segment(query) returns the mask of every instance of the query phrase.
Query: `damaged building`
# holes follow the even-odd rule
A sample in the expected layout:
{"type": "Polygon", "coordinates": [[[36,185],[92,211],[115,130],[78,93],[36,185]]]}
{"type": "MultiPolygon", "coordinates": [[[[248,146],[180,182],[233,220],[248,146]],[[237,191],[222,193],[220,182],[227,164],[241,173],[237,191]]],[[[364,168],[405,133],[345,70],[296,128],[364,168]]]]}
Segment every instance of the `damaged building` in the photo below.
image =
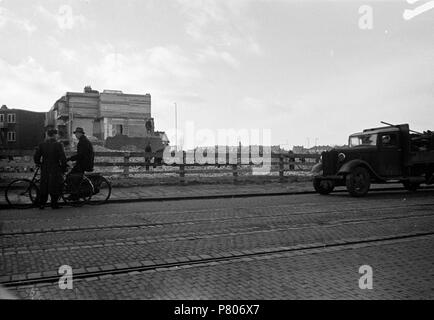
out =
{"type": "Polygon", "coordinates": [[[82,127],[90,139],[111,149],[120,149],[127,146],[133,146],[139,150],[145,150],[146,146],[150,146],[155,151],[169,144],[166,133],[155,131],[154,120],[151,115],[151,94],[126,94],[121,91],[105,90],[101,93],[88,86],[81,92],[68,92],[56,102],[46,116],[46,127],[56,128],[59,132],[59,137],[66,147],[73,148],[76,141],[73,132],[77,127],[82,127]]]}

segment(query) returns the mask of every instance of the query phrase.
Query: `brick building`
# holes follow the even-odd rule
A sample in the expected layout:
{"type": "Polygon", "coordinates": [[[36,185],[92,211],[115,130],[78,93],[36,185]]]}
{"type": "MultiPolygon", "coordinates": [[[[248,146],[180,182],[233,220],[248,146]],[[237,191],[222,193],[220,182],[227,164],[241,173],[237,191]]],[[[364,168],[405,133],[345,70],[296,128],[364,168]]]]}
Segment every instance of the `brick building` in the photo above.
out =
{"type": "Polygon", "coordinates": [[[47,114],[45,125],[51,127],[58,129],[61,140],[67,145],[72,145],[74,138],[72,133],[76,127],[83,127],[87,136],[94,139],[104,141],[108,138],[120,135],[137,138],[144,138],[154,136],[157,134],[154,130],[154,120],[151,116],[151,95],[125,94],[121,91],[105,90],[101,93],[88,86],[81,92],[68,92],[58,100],[47,114]]]}
{"type": "Polygon", "coordinates": [[[44,140],[45,136],[44,122],[45,122],[45,112],[35,112],[18,109],[10,109],[4,105],[0,109],[0,153],[9,153],[12,151],[16,153],[23,151],[34,150],[37,145],[44,140]]]}

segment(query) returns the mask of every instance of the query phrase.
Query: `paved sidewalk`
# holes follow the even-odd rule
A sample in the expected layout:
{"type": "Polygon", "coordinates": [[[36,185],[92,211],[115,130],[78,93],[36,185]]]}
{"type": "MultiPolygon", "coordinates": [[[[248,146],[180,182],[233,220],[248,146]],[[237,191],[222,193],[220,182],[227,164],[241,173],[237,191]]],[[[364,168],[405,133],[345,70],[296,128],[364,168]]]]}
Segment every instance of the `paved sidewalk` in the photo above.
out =
{"type": "Polygon", "coordinates": [[[240,184],[236,185],[232,184],[221,184],[205,185],[201,184],[191,185],[177,185],[155,186],[148,186],[121,188],[113,188],[111,200],[138,199],[159,198],[193,197],[225,195],[263,194],[268,193],[302,192],[312,192],[313,188],[311,182],[297,182],[293,183],[278,183],[256,184],[240,184]]]}
{"type": "MultiPolygon", "coordinates": [[[[123,187],[113,187],[110,200],[132,200],[156,198],[172,198],[195,197],[221,195],[232,195],[255,194],[274,193],[297,192],[313,192],[312,184],[309,180],[305,182],[275,183],[255,184],[202,184],[180,185],[139,186],[123,187]]],[[[4,193],[4,188],[0,192],[0,204],[6,204],[4,193]]]]}
{"type": "MultiPolygon", "coordinates": [[[[133,186],[125,187],[113,186],[112,192],[110,200],[114,201],[131,200],[139,200],[169,198],[204,197],[230,195],[237,196],[241,195],[258,194],[268,194],[273,193],[277,194],[286,193],[294,193],[315,192],[311,181],[296,181],[284,183],[272,182],[265,183],[213,184],[198,184],[176,185],[133,186]]],[[[395,184],[383,185],[382,184],[370,186],[373,190],[377,189],[390,188],[402,189],[402,184],[395,184]]],[[[0,205],[6,204],[4,193],[4,188],[0,188],[0,205]]],[[[337,187],[336,190],[341,190],[345,191],[345,187],[337,187]]]]}
{"type": "MultiPolygon", "coordinates": [[[[238,184],[203,184],[181,185],[144,186],[128,187],[113,187],[112,194],[110,200],[136,200],[141,199],[164,198],[204,197],[230,195],[236,196],[238,195],[295,193],[315,192],[311,181],[305,181],[301,182],[275,183],[253,184],[255,183],[238,184]]],[[[379,184],[371,187],[372,190],[385,188],[402,189],[402,184],[397,184],[383,185],[379,184]]],[[[345,187],[338,187],[335,190],[347,191],[345,187]]]]}

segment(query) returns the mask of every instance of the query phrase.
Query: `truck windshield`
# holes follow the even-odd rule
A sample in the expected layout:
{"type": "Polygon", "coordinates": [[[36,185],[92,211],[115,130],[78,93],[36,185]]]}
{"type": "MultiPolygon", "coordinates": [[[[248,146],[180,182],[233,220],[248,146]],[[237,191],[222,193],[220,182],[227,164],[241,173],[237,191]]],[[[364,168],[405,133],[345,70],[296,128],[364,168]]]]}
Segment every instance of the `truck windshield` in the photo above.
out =
{"type": "Polygon", "coordinates": [[[377,142],[377,134],[372,134],[370,135],[366,135],[354,136],[350,137],[349,141],[349,145],[350,147],[365,146],[376,146],[377,142]]]}

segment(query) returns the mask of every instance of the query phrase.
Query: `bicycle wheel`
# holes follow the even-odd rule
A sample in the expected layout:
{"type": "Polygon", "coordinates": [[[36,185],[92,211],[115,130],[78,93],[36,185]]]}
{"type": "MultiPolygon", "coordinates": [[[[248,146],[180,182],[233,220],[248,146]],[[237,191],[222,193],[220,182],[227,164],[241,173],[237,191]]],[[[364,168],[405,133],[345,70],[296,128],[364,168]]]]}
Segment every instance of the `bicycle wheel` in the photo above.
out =
{"type": "Polygon", "coordinates": [[[12,182],[8,185],[5,191],[5,197],[8,204],[13,208],[25,209],[30,208],[36,204],[39,191],[38,187],[30,180],[26,179],[20,179],[12,182]]]}
{"type": "Polygon", "coordinates": [[[88,178],[84,177],[80,182],[78,188],[70,187],[65,182],[64,188],[64,192],[62,193],[62,197],[65,203],[76,207],[80,207],[87,203],[89,203],[93,193],[94,188],[92,183],[88,178]]]}
{"type": "Polygon", "coordinates": [[[106,203],[109,199],[111,195],[112,188],[110,182],[105,178],[101,176],[98,177],[93,179],[92,179],[94,187],[94,191],[90,204],[95,205],[100,205],[106,203]]]}

